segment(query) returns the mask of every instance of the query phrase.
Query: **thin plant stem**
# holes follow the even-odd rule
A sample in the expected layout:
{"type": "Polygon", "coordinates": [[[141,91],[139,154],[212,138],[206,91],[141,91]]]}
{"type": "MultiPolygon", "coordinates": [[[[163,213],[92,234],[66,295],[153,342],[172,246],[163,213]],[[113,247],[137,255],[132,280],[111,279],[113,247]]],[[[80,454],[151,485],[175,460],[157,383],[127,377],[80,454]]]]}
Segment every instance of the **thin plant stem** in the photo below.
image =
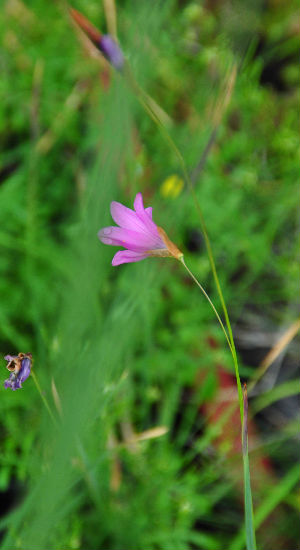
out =
{"type": "Polygon", "coordinates": [[[234,340],[230,321],[227,308],[217,272],[212,249],[205,222],[203,214],[182,154],[168,132],[165,126],[151,107],[148,100],[147,95],[137,83],[128,69],[126,72],[127,81],[135,93],[140,103],[151,118],[158,127],[161,133],[178,159],[184,178],[192,196],[199,216],[201,228],[203,233],[207,251],[214,279],[221,303],[228,331],[230,343],[230,347],[233,359],[238,392],[241,422],[241,426],[243,422],[243,393],[240,379],[238,362],[234,340]]]}
{"type": "Polygon", "coordinates": [[[43,393],[40,385],[36,376],[36,375],[32,369],[31,374],[39,394],[51,418],[51,419],[55,426],[57,426],[57,422],[55,418],[47,400],[43,393]]]}
{"type": "Polygon", "coordinates": [[[232,354],[232,349],[231,345],[227,332],[221,319],[213,303],[204,289],[200,283],[188,267],[185,262],[183,256],[180,260],[183,265],[188,273],[204,295],[208,301],[214,312],[225,336],[229,347],[232,354]]]}
{"type": "Polygon", "coordinates": [[[251,487],[248,448],[248,406],[247,387],[244,383],[243,400],[243,405],[244,409],[242,433],[242,447],[243,461],[244,483],[244,495],[245,517],[245,524],[246,540],[247,550],[256,550],[256,541],[254,523],[253,508],[251,487]]]}
{"type": "MultiPolygon", "coordinates": [[[[185,268],[208,300],[214,311],[225,335],[233,358],[237,386],[240,412],[242,441],[243,441],[244,415],[244,397],[239,372],[239,368],[236,350],[231,325],[227,308],[216,268],[214,257],[203,214],[190,176],[183,157],[180,151],[174,142],[164,124],[153,110],[145,93],[136,82],[129,70],[125,70],[127,81],[134,93],[145,110],[157,126],[166,141],[176,156],[178,160],[185,180],[194,201],[198,214],[213,275],[218,294],[220,299],[226,323],[228,335],[220,318],[220,317],[208,296],[198,281],[182,261],[185,268]]],[[[256,546],[255,539],[255,532],[253,518],[253,509],[250,479],[248,451],[245,457],[243,453],[244,475],[245,501],[245,513],[246,535],[247,550],[255,550],[256,546]],[[251,514],[248,513],[251,509],[251,514]]]]}

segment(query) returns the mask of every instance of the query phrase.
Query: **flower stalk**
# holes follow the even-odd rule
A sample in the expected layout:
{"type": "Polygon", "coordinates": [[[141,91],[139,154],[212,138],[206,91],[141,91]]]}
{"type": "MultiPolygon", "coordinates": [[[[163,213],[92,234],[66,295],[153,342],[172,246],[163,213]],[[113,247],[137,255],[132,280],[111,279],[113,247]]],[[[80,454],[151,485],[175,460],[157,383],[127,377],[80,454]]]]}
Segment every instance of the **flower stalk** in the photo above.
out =
{"type": "Polygon", "coordinates": [[[248,404],[247,387],[244,383],[243,394],[243,415],[242,438],[242,451],[243,459],[244,481],[244,495],[245,517],[245,524],[246,538],[247,550],[256,550],[256,541],[254,525],[254,520],[252,498],[250,475],[250,471],[248,449],[248,404]]]}
{"type": "Polygon", "coordinates": [[[222,330],[224,334],[230,350],[232,354],[232,349],[230,341],[227,332],[221,319],[213,303],[206,292],[203,287],[191,271],[186,264],[183,255],[180,260],[182,264],[190,276],[196,284],[200,289],[209,303],[215,314],[217,318],[222,330]]]}

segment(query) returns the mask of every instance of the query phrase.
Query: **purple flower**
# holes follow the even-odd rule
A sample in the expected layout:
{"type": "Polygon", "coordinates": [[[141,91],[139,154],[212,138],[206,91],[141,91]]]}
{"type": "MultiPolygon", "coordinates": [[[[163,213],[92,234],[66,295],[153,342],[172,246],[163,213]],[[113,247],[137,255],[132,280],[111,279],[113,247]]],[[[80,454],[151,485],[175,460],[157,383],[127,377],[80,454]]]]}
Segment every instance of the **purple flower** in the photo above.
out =
{"type": "Polygon", "coordinates": [[[122,52],[117,42],[113,39],[111,35],[102,35],[96,27],[94,27],[86,17],[74,8],[70,8],[70,14],[73,19],[79,26],[87,35],[94,45],[101,51],[104,56],[114,68],[118,70],[122,70],[124,65],[124,57],[122,52]]]}
{"type": "Polygon", "coordinates": [[[122,70],[124,63],[124,57],[122,52],[120,48],[114,39],[109,35],[102,35],[97,45],[100,50],[108,61],[110,62],[113,67],[118,70],[122,70]]]}
{"type": "Polygon", "coordinates": [[[115,266],[125,263],[136,262],[144,259],[150,256],[167,257],[174,257],[179,260],[184,256],[179,249],[170,241],[163,229],[157,226],[152,219],[152,208],[144,208],[142,194],[138,193],[135,198],[134,203],[134,211],[117,202],[113,201],[111,204],[111,214],[113,219],[120,227],[111,226],[101,229],[98,234],[100,240],[105,244],[124,247],[126,250],[117,252],[113,258],[112,265],[115,266]]]}
{"type": "Polygon", "coordinates": [[[29,353],[20,353],[16,356],[6,355],[5,360],[9,362],[6,367],[11,373],[9,379],[5,380],[4,385],[5,388],[10,388],[14,391],[18,389],[22,388],[22,384],[28,377],[30,375],[32,363],[32,355],[29,353]]]}

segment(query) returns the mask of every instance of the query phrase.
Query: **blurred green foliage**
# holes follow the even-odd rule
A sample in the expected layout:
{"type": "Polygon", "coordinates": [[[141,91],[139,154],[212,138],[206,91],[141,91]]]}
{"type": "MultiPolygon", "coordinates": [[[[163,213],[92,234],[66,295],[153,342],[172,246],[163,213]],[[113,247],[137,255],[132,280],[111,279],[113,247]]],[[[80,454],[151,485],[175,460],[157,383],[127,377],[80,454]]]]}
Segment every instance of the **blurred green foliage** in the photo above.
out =
{"type": "MultiPolygon", "coordinates": [[[[241,547],[242,503],[239,482],[231,476],[238,462],[213,444],[215,435],[223,430],[205,412],[205,404],[219,401],[218,365],[232,373],[231,357],[209,305],[174,260],[150,260],[118,268],[110,267],[113,250],[98,243],[97,230],[110,223],[109,202],[116,199],[131,207],[136,192],[142,190],[146,205],[154,207],[154,219],[184,251],[186,260],[220,309],[193,201],[186,188],[174,198],[162,192],[163,181],[172,174],[182,175],[175,156],[122,78],[89,54],[72,24],[64,2],[5,0],[1,12],[0,151],[0,200],[2,215],[0,235],[1,353],[33,352],[35,373],[51,406],[55,411],[54,383],[64,412],[53,427],[31,378],[19,393],[1,389],[1,457],[0,488],[7,503],[2,522],[3,548],[28,549],[190,549],[218,550],[241,547]],[[136,434],[145,433],[150,439],[135,441],[136,434]],[[163,427],[162,436],[150,430],[163,427]],[[9,494],[14,508],[9,513],[9,494]]],[[[218,102],[234,62],[238,69],[236,83],[205,163],[196,180],[195,190],[202,206],[233,325],[252,334],[273,333],[295,321],[298,276],[297,247],[298,124],[299,78],[297,66],[296,2],[185,2],[117,2],[118,37],[135,77],[170,118],[168,130],[181,151],[191,172],[195,169],[210,138],[218,102]]],[[[254,503],[260,506],[260,522],[265,521],[258,535],[259,549],[296,547],[299,535],[293,489],[297,481],[293,467],[294,427],[292,418],[275,428],[263,451],[271,458],[280,457],[272,483],[281,475],[280,490],[268,493],[268,481],[254,492],[254,503]],[[275,507],[282,503],[280,523],[270,523],[275,507]]],[[[105,8],[96,1],[76,1],[75,7],[106,33],[105,8]]],[[[258,363],[245,358],[241,366],[242,379],[248,379],[258,363]]],[[[289,380],[285,386],[284,397],[297,393],[289,380]]],[[[273,400],[269,392],[265,398],[269,403],[283,396],[278,390],[273,400]]]]}

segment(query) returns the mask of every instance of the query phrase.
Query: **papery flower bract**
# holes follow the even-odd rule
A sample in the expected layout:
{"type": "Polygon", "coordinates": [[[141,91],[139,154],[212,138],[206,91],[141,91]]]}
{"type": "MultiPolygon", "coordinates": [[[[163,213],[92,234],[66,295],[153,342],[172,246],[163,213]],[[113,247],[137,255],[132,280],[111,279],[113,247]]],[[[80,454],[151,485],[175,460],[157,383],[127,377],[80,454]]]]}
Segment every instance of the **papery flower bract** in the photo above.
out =
{"type": "Polygon", "coordinates": [[[22,384],[29,376],[31,371],[32,363],[32,355],[29,353],[20,353],[16,356],[6,355],[4,359],[9,362],[6,367],[11,373],[9,379],[5,380],[4,385],[5,389],[10,388],[14,391],[18,389],[22,388],[22,384]]]}
{"type": "Polygon", "coordinates": [[[101,52],[107,60],[113,67],[119,71],[123,69],[124,65],[124,57],[122,52],[118,44],[114,38],[110,34],[103,35],[84,15],[74,8],[70,8],[70,13],[72,18],[86,34],[92,42],[101,52]]]}
{"type": "Polygon", "coordinates": [[[98,234],[100,240],[105,244],[124,247],[126,250],[117,252],[112,261],[112,265],[115,266],[125,263],[136,262],[152,256],[163,257],[173,257],[180,260],[183,256],[182,252],[169,239],[163,229],[157,226],[152,219],[152,208],[144,208],[142,194],[138,193],[135,198],[134,203],[134,210],[129,209],[120,203],[113,201],[111,204],[111,214],[113,219],[120,227],[111,226],[101,229],[98,234]]]}

